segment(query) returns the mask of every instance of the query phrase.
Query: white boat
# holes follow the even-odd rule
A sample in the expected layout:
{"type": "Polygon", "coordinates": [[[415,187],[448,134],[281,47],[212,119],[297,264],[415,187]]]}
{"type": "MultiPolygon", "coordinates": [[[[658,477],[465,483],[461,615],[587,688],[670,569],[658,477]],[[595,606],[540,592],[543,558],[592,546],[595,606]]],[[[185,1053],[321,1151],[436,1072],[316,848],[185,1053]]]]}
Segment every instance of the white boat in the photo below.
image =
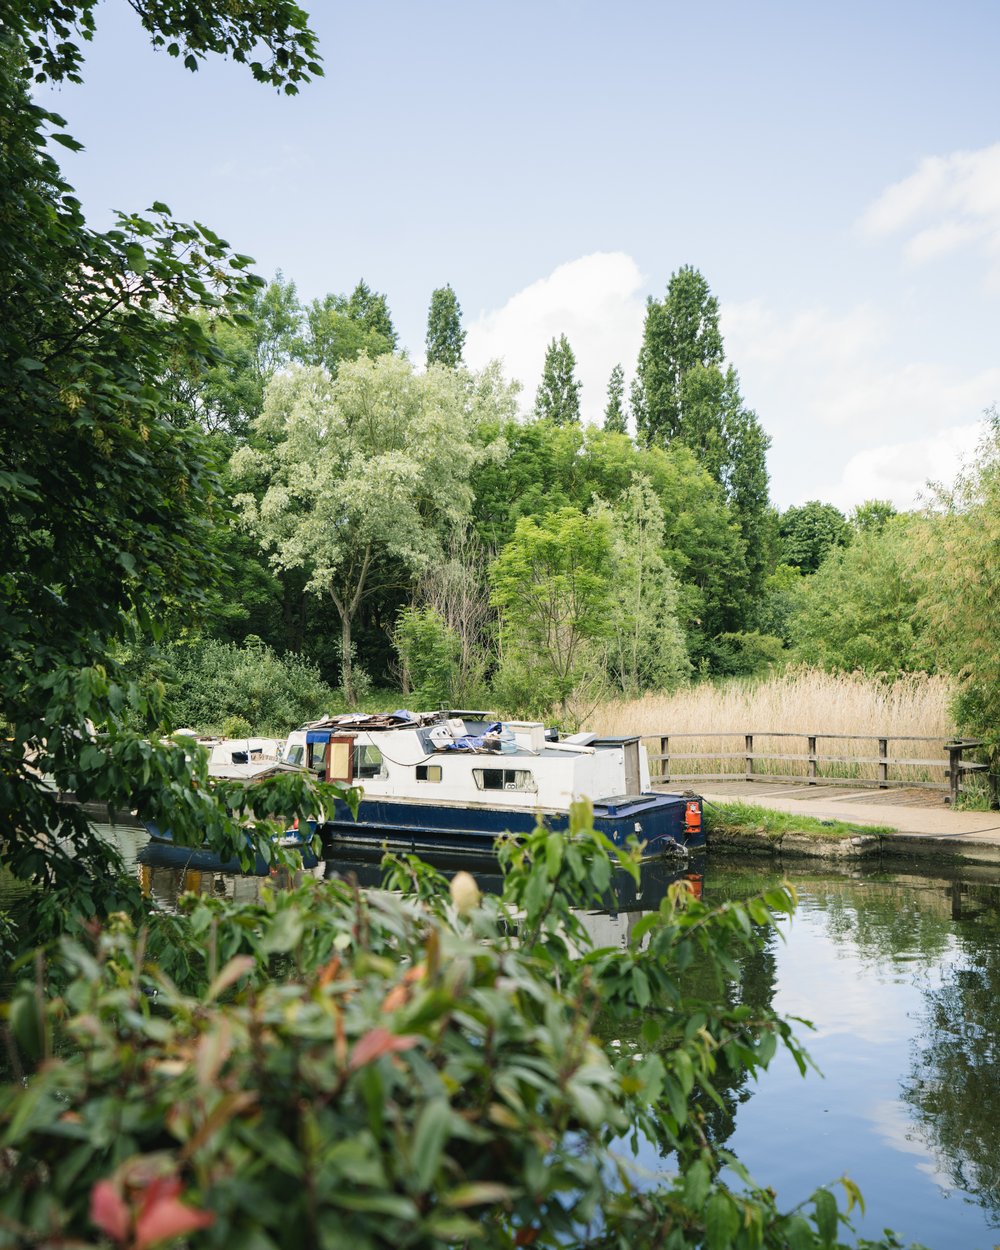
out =
{"type": "Polygon", "coordinates": [[[540,817],[553,830],[567,829],[570,803],[586,797],[593,805],[595,827],[618,846],[635,836],[653,853],[703,845],[701,799],[652,791],[646,753],[638,737],[601,738],[588,733],[561,738],[538,722],[495,722],[480,712],[400,713],[348,714],[308,724],[290,734],[281,757],[285,763],[310,769],[319,780],[337,780],[362,787],[363,795],[356,820],[339,800],[334,818],[318,826],[321,834],[343,843],[383,842],[411,847],[491,851],[498,835],[530,833],[540,817]]]}

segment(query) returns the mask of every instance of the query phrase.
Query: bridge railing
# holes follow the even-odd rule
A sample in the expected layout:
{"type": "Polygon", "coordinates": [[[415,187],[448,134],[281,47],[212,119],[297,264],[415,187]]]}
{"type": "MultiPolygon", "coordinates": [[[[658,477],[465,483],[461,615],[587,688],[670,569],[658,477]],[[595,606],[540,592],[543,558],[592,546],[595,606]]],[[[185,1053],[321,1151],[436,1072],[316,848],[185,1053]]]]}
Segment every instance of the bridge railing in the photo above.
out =
{"type": "Polygon", "coordinates": [[[653,784],[663,785],[691,781],[795,781],[810,785],[856,785],[882,788],[918,787],[945,791],[956,802],[969,775],[986,774],[996,800],[996,781],[988,764],[969,756],[983,746],[982,740],[900,735],[831,734],[763,731],[747,732],[719,732],[652,735],[646,738],[653,784]],[[701,750],[684,750],[685,745],[701,746],[701,750]],[[931,757],[934,746],[942,753],[931,757]],[[792,749],[801,742],[806,750],[792,749]],[[735,749],[725,749],[732,741],[735,749]]]}

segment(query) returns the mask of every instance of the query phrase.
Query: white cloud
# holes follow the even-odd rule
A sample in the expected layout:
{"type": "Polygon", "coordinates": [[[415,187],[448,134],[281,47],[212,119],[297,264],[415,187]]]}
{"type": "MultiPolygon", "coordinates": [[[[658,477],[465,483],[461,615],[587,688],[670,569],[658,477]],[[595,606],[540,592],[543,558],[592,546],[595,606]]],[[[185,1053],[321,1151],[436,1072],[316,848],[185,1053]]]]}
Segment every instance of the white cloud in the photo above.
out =
{"type": "Polygon", "coordinates": [[[919,263],[972,244],[982,244],[991,255],[1000,251],[1000,143],[973,151],[957,151],[948,155],[925,158],[909,176],[887,187],[863,215],[860,224],[863,232],[872,237],[904,236],[904,252],[911,261],[919,263]]]}
{"type": "Polygon", "coordinates": [[[899,508],[913,508],[929,479],[951,482],[962,458],[976,446],[983,410],[1000,397],[1000,367],[965,375],[934,361],[893,361],[888,322],[867,304],[837,314],[821,306],[781,316],[760,301],[723,308],[722,326],[729,356],[740,368],[744,394],[774,439],[770,459],[774,500],[783,507],[819,497],[846,510],[868,498],[888,498],[899,508]]]}
{"type": "Polygon", "coordinates": [[[480,368],[492,359],[503,359],[506,373],[520,380],[524,388],[522,402],[526,408],[532,407],[549,341],[565,333],[577,358],[577,377],[582,382],[581,403],[584,420],[602,420],[609,374],[616,363],[622,363],[628,376],[634,368],[641,340],[645,303],[641,293],[644,280],[633,258],[622,252],[597,252],[559,266],[551,274],[516,293],[500,309],[482,313],[468,328],[464,358],[471,367],[480,368]]]}
{"type": "Polygon", "coordinates": [[[846,511],[865,499],[888,499],[901,509],[911,508],[919,500],[927,496],[929,482],[952,483],[963,464],[970,459],[984,431],[984,423],[980,421],[967,425],[952,427],[923,438],[872,447],[858,453],[849,459],[837,479],[830,482],[819,496],[846,511]]]}

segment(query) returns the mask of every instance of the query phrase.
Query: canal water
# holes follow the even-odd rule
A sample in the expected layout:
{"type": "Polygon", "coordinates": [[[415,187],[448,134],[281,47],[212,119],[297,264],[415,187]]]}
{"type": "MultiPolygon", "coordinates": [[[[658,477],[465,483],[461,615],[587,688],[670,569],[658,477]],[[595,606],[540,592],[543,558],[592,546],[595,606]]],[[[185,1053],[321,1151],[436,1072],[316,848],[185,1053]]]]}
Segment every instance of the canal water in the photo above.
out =
{"type": "MultiPolygon", "coordinates": [[[[866,1214],[855,1222],[861,1236],[876,1236],[887,1227],[934,1250],[992,1250],[1000,1238],[1000,871],[970,866],[945,867],[925,861],[846,870],[707,858],[690,865],[707,902],[744,897],[785,878],[799,894],[799,911],[770,938],[759,957],[745,964],[735,994],[813,1023],[798,1030],[818,1070],[803,1076],[781,1051],[757,1082],[738,1077],[723,1092],[728,1111],[713,1123],[717,1136],[759,1180],[776,1188],[782,1208],[805,1200],[817,1185],[848,1174],[865,1195],[866,1214]]],[[[149,893],[169,907],[184,888],[250,899],[261,881],[146,863],[136,866],[149,893]]],[[[643,910],[656,907],[670,876],[662,862],[647,871],[641,892],[616,914],[592,917],[595,936],[602,942],[622,941],[643,910]]],[[[322,864],[312,875],[354,872],[363,883],[377,880],[376,860],[355,856],[322,864]]],[[[144,837],[138,830],[106,829],[133,865],[144,837]]],[[[649,1145],[639,1162],[653,1171],[666,1165],[649,1145]]],[[[481,862],[442,864],[446,871],[464,865],[490,887],[481,862]]]]}

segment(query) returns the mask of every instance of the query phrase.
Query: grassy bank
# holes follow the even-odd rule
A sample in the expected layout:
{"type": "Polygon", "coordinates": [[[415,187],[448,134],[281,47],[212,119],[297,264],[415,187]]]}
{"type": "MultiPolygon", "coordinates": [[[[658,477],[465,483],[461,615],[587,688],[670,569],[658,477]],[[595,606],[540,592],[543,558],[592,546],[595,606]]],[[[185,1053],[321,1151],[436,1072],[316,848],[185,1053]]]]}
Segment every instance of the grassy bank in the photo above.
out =
{"type": "Polygon", "coordinates": [[[713,801],[704,803],[704,826],[710,842],[713,834],[732,837],[765,838],[775,841],[791,834],[818,840],[840,840],[863,836],[878,836],[892,832],[887,827],[820,819],[782,812],[750,804],[735,802],[722,804],[713,801]]]}
{"type": "MultiPolygon", "coordinates": [[[[638,700],[606,702],[597,708],[586,726],[603,734],[642,734],[652,755],[660,752],[660,737],[670,736],[670,754],[700,754],[704,759],[671,759],[671,776],[742,775],[745,769],[743,734],[754,733],[754,751],[788,756],[807,753],[807,735],[845,735],[818,743],[818,754],[846,757],[847,763],[821,762],[820,775],[861,781],[876,779],[877,737],[889,736],[889,757],[897,759],[944,759],[943,744],[955,731],[948,708],[954,687],[948,678],[918,674],[888,684],[858,675],[834,675],[815,670],[794,669],[762,681],[738,680],[696,683],[671,694],[650,694],[638,700]],[[907,737],[932,738],[936,741],[904,742],[907,737]]],[[[755,761],[755,773],[776,775],[807,776],[806,760],[755,761]]],[[[892,770],[891,776],[910,781],[944,781],[944,769],[920,765],[902,765],[892,770]]]]}

